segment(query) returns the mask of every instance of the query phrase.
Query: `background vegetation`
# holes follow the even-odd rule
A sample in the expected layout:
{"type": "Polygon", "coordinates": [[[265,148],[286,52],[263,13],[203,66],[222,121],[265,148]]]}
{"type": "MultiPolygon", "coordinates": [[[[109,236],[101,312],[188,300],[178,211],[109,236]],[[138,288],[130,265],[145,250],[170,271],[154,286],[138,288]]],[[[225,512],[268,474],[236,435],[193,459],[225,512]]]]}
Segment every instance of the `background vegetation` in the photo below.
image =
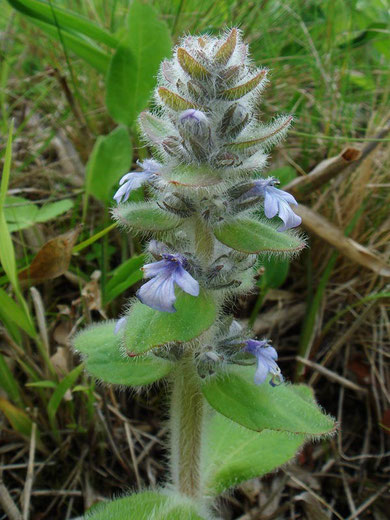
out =
{"type": "MultiPolygon", "coordinates": [[[[46,3],[35,0],[10,0],[2,3],[0,26],[0,156],[3,170],[0,193],[0,419],[1,435],[0,458],[0,518],[27,519],[74,518],[100,500],[128,489],[157,484],[164,480],[164,404],[156,387],[146,395],[130,396],[114,389],[99,387],[84,374],[78,358],[71,353],[69,337],[88,322],[116,317],[141,280],[142,244],[135,236],[130,242],[110,221],[111,196],[121,175],[150,153],[140,142],[135,127],[136,114],[145,107],[160,59],[169,52],[169,44],[185,33],[218,33],[234,25],[241,27],[256,63],[273,70],[261,109],[266,119],[277,113],[294,113],[296,120],[286,142],[273,152],[268,171],[289,185],[301,204],[303,221],[309,236],[310,248],[290,265],[281,261],[259,265],[259,293],[237,302],[237,316],[251,323],[259,336],[271,336],[279,350],[282,372],[290,379],[301,379],[313,385],[319,401],[341,424],[338,437],[306,449],[293,464],[261,481],[251,481],[220,503],[221,514],[225,519],[339,518],[384,520],[388,506],[390,406],[389,373],[389,231],[389,13],[385,0],[232,1],[157,0],[145,5],[134,2],[129,9],[129,0],[58,0],[46,3]],[[349,151],[341,168],[313,184],[305,178],[315,167],[330,172],[324,160],[338,155],[347,147],[349,151]],[[364,149],[364,161],[358,158],[358,149],[364,149]]],[[[143,198],[142,189],[132,196],[143,198]]]]}

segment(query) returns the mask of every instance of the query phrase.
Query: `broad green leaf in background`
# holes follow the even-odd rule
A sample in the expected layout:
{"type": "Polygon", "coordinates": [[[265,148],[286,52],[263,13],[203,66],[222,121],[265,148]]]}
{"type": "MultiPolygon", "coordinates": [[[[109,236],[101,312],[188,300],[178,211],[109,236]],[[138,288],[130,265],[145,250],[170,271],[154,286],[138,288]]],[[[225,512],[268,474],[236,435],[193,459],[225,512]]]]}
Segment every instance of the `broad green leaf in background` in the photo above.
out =
{"type": "Polygon", "coordinates": [[[95,144],[87,164],[86,171],[86,191],[87,197],[90,193],[99,200],[103,202],[107,203],[111,200],[113,187],[116,187],[120,178],[129,170],[132,160],[132,151],[131,142],[127,130],[123,127],[118,127],[107,135],[98,137],[95,144]]]}
{"type": "Polygon", "coordinates": [[[294,434],[287,432],[264,430],[260,432],[255,432],[239,425],[216,412],[211,418],[207,427],[207,440],[204,458],[207,464],[203,471],[205,476],[206,488],[209,494],[217,495],[232,487],[252,478],[261,476],[266,474],[292,459],[305,440],[304,434],[294,434]]]}
{"type": "Polygon", "coordinates": [[[121,340],[122,330],[115,334],[114,332],[116,321],[107,321],[96,325],[93,325],[78,333],[73,342],[75,349],[85,356],[85,363],[87,371],[97,379],[113,384],[131,386],[138,386],[152,383],[168,375],[174,366],[170,361],[157,357],[152,354],[148,354],[135,358],[131,358],[121,351],[121,340]]]}
{"type": "Polygon", "coordinates": [[[81,34],[107,46],[114,48],[118,45],[117,39],[107,31],[85,18],[79,14],[55,5],[53,1],[49,2],[38,0],[8,0],[9,4],[14,8],[23,14],[28,16],[33,19],[41,21],[51,25],[56,28],[81,34]]]}
{"type": "Polygon", "coordinates": [[[133,231],[146,232],[151,232],[166,231],[174,228],[181,224],[182,220],[181,218],[157,206],[155,202],[141,202],[135,203],[131,202],[126,204],[122,204],[114,210],[113,215],[119,222],[121,224],[133,231]]]}
{"type": "Polygon", "coordinates": [[[288,384],[272,387],[267,381],[261,385],[255,385],[254,380],[255,367],[236,366],[231,368],[228,372],[214,376],[205,381],[202,388],[204,395],[211,406],[226,417],[252,430],[259,431],[266,429],[307,434],[313,436],[319,436],[335,432],[335,424],[332,418],[324,414],[314,401],[310,404],[307,399],[300,396],[299,391],[295,391],[293,386],[288,384]]]}
{"type": "Polygon", "coordinates": [[[58,28],[46,23],[30,17],[26,18],[42,30],[45,34],[58,41],[65,47],[66,51],[71,51],[97,70],[99,72],[106,75],[110,61],[110,55],[99,47],[93,42],[84,38],[83,36],[77,33],[73,33],[66,31],[59,32],[58,28]]]}
{"type": "Polygon", "coordinates": [[[143,275],[141,268],[145,262],[145,255],[138,255],[130,258],[124,262],[113,271],[112,276],[107,283],[105,287],[104,302],[106,305],[113,300],[127,289],[142,279],[143,275]]]}
{"type": "Polygon", "coordinates": [[[141,354],[153,348],[172,342],[186,342],[195,338],[212,325],[216,318],[217,312],[215,303],[211,295],[202,290],[196,298],[176,288],[177,299],[175,304],[176,312],[172,313],[157,311],[138,301],[133,304],[129,312],[126,323],[123,341],[123,346],[130,354],[141,354]]]}
{"type": "Polygon", "coordinates": [[[46,204],[40,208],[35,204],[27,199],[20,197],[6,197],[4,211],[8,226],[9,231],[12,232],[27,228],[35,224],[44,222],[54,218],[64,213],[73,207],[73,200],[67,199],[46,204]]]}
{"type": "Polygon", "coordinates": [[[247,253],[275,252],[280,253],[292,253],[297,252],[303,248],[305,244],[298,236],[290,232],[281,233],[276,230],[275,226],[252,219],[247,218],[237,219],[227,222],[214,230],[214,234],[219,241],[235,250],[247,253]]]}
{"type": "Polygon", "coordinates": [[[174,497],[155,492],[147,491],[118,499],[108,503],[97,506],[92,513],[85,515],[85,520],[127,520],[131,519],[138,520],[205,520],[204,517],[199,515],[196,507],[191,500],[184,497],[183,495],[174,497]]]}
{"type": "Polygon", "coordinates": [[[156,82],[156,76],[161,61],[171,53],[171,43],[170,34],[165,22],[160,21],[153,7],[137,0],[133,0],[128,15],[128,30],[126,36],[121,42],[111,61],[107,78],[107,87],[106,102],[109,113],[115,121],[131,127],[134,123],[139,112],[145,108],[156,82]]]}

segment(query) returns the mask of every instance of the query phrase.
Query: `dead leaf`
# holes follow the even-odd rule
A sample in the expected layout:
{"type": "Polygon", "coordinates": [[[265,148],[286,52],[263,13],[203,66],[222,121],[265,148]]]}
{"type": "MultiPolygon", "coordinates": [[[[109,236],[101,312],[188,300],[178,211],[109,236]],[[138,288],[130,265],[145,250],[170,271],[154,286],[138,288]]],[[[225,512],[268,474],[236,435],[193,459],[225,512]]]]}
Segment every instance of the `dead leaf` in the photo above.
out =
{"type": "Polygon", "coordinates": [[[390,265],[386,264],[385,261],[365,247],[344,235],[343,231],[338,228],[322,216],[305,206],[301,204],[294,208],[294,212],[298,214],[302,219],[302,224],[311,232],[327,242],[340,251],[341,253],[362,266],[373,271],[379,275],[389,277],[390,275],[390,265]]]}
{"type": "Polygon", "coordinates": [[[390,435],[390,410],[389,408],[384,411],[381,419],[380,424],[384,431],[389,435],[390,435]]]}
{"type": "Polygon", "coordinates": [[[69,350],[64,347],[58,347],[55,354],[51,357],[51,361],[53,365],[58,376],[62,378],[69,373],[68,354],[69,350]]]}
{"type": "Polygon", "coordinates": [[[82,226],[80,225],[68,232],[58,236],[48,241],[39,251],[33,260],[30,266],[19,273],[19,277],[22,287],[39,284],[47,280],[53,279],[62,275],[68,268],[72,254],[72,250],[76,242],[82,226]]]}
{"type": "Polygon", "coordinates": [[[306,491],[295,497],[295,500],[303,502],[307,520],[311,520],[315,519],[318,520],[329,520],[330,517],[326,511],[322,508],[320,503],[314,495],[306,491]]]}
{"type": "Polygon", "coordinates": [[[53,333],[53,337],[56,342],[60,345],[62,345],[67,346],[69,341],[69,337],[72,330],[73,326],[70,320],[65,320],[67,321],[61,321],[55,328],[53,333]]]}
{"type": "Polygon", "coordinates": [[[94,271],[91,276],[91,281],[87,283],[82,289],[81,294],[84,299],[87,306],[90,311],[93,310],[101,311],[102,307],[102,303],[99,281],[101,275],[101,271],[94,271]]]}

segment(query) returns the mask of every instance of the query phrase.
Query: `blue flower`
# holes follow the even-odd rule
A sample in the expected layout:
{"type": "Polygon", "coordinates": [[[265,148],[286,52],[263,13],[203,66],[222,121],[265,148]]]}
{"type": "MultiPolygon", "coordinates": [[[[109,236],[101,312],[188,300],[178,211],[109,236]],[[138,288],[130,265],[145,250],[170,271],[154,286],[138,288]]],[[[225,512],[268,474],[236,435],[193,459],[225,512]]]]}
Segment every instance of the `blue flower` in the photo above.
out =
{"type": "Polygon", "coordinates": [[[139,166],[143,167],[143,171],[141,172],[136,171],[128,173],[122,177],[119,183],[120,187],[115,194],[113,198],[115,199],[118,204],[124,202],[128,199],[131,192],[136,189],[149,180],[155,173],[159,171],[162,165],[156,161],[152,159],[147,159],[141,163],[138,162],[139,166]]]}
{"type": "Polygon", "coordinates": [[[165,312],[176,312],[174,305],[176,299],[175,292],[175,284],[188,294],[195,296],[199,296],[199,284],[186,270],[187,260],[181,254],[162,254],[162,260],[152,263],[144,265],[143,269],[145,278],[153,278],[143,285],[136,294],[140,301],[146,305],[154,309],[165,312]]]}
{"type": "Polygon", "coordinates": [[[290,194],[274,186],[279,181],[273,177],[270,177],[266,179],[259,179],[254,181],[254,186],[245,196],[260,195],[264,197],[264,211],[267,218],[273,218],[278,214],[284,224],[278,228],[278,231],[282,231],[299,226],[302,220],[299,216],[295,214],[289,204],[296,205],[298,204],[294,197],[290,194]]]}
{"type": "Polygon", "coordinates": [[[255,384],[259,385],[265,382],[265,381],[269,372],[272,376],[270,383],[273,386],[282,383],[284,379],[276,362],[278,358],[276,350],[271,346],[269,344],[268,340],[262,340],[260,341],[251,339],[246,341],[246,345],[243,350],[253,355],[257,358],[257,367],[254,380],[255,384]],[[277,378],[278,383],[274,382],[277,378]]]}

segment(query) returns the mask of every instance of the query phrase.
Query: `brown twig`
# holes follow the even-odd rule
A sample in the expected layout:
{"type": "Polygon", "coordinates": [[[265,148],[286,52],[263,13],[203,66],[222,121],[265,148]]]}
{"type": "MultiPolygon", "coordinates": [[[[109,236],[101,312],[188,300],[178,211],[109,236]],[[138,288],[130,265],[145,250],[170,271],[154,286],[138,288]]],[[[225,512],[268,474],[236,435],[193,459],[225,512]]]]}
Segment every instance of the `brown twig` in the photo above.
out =
{"type": "Polygon", "coordinates": [[[2,471],[0,474],[0,503],[4,511],[10,520],[23,520],[22,515],[11,496],[8,490],[4,484],[2,477],[2,471]]]}
{"type": "Polygon", "coordinates": [[[369,269],[382,276],[390,277],[390,266],[378,256],[365,247],[350,238],[346,237],[342,230],[338,228],[325,218],[304,205],[301,204],[293,209],[302,219],[302,225],[311,232],[327,242],[334,247],[341,253],[365,268],[369,269]]]}
{"type": "Polygon", "coordinates": [[[327,182],[344,171],[351,173],[359,167],[368,155],[374,151],[377,146],[381,143],[380,139],[383,139],[390,131],[390,121],[385,126],[375,137],[379,141],[370,141],[360,150],[353,147],[347,147],[337,156],[327,159],[318,164],[308,175],[299,177],[293,180],[284,187],[284,189],[296,196],[311,192],[320,187],[327,182]]]}

